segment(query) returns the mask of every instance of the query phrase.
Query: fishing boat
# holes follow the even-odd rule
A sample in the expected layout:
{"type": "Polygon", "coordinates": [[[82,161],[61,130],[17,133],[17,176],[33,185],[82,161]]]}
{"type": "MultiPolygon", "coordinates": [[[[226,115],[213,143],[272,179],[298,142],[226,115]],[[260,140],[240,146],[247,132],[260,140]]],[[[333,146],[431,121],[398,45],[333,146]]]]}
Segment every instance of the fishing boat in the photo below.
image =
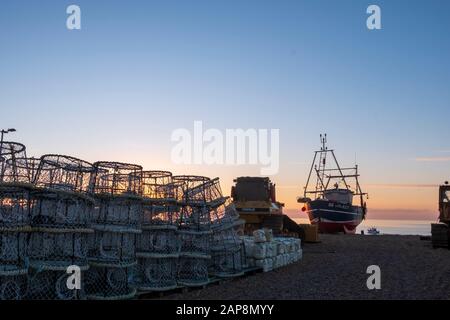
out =
{"type": "Polygon", "coordinates": [[[358,179],[359,175],[358,170],[358,166],[344,168],[340,166],[335,155],[334,150],[330,149],[326,146],[327,140],[326,134],[320,136],[321,145],[321,149],[315,152],[313,161],[310,169],[303,196],[297,199],[298,203],[303,203],[302,211],[308,215],[311,224],[317,224],[321,233],[338,233],[343,232],[347,234],[354,234],[358,225],[364,220],[367,212],[367,207],[364,199],[368,194],[362,192],[358,179]],[[356,200],[357,204],[352,203],[356,200]]]}
{"type": "Polygon", "coordinates": [[[376,235],[380,234],[380,233],[379,229],[378,231],[376,227],[372,227],[368,229],[367,232],[370,235],[376,235]]]}

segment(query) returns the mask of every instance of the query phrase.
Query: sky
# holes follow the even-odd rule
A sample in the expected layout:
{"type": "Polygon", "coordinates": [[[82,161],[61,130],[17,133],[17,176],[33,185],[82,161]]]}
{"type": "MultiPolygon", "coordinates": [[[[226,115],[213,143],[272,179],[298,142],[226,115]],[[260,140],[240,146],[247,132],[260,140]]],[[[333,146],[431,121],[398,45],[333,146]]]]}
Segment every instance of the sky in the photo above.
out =
{"type": "Polygon", "coordinates": [[[389,1],[335,0],[281,1],[232,0],[186,1],[119,1],[45,0],[41,1],[3,0],[0,6],[0,128],[17,128],[7,139],[26,143],[28,156],[39,156],[49,153],[67,154],[89,161],[110,160],[141,164],[146,169],[166,169],[178,174],[194,174],[220,177],[224,193],[228,195],[234,177],[260,175],[260,165],[177,165],[171,159],[171,133],[178,128],[193,130],[194,121],[202,121],[205,128],[280,129],[280,169],[271,179],[277,184],[278,200],[284,202],[288,213],[298,216],[300,207],[295,198],[302,193],[314,152],[319,146],[319,133],[328,133],[328,146],[334,149],[341,165],[359,164],[362,188],[369,193],[369,217],[400,219],[422,218],[435,220],[437,216],[437,186],[450,177],[450,145],[449,140],[450,88],[450,2],[445,0],[389,1]],[[367,6],[375,4],[381,8],[382,30],[367,30],[367,6]],[[68,30],[66,7],[76,3],[81,9],[81,30],[68,30]]]}

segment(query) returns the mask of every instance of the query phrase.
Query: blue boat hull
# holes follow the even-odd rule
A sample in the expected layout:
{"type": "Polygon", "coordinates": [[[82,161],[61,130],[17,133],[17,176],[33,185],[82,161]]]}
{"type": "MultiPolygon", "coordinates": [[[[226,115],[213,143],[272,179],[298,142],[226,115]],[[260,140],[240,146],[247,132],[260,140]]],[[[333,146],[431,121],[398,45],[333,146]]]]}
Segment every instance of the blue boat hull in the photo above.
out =
{"type": "Polygon", "coordinates": [[[306,211],[312,224],[318,224],[320,233],[338,233],[342,232],[347,233],[355,233],[357,226],[362,222],[364,214],[362,208],[358,206],[354,206],[350,204],[344,204],[321,199],[317,199],[306,203],[306,211]]]}

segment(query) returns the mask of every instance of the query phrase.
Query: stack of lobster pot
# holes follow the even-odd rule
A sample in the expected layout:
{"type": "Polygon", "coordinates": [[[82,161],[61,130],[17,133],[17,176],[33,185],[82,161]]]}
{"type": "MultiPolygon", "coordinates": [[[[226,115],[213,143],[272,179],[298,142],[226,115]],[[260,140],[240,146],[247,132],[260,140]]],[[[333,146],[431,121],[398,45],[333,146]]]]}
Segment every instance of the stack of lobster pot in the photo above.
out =
{"type": "Polygon", "coordinates": [[[210,178],[199,176],[173,176],[173,180],[177,187],[177,198],[180,208],[177,216],[178,232],[181,247],[178,265],[178,278],[177,282],[181,286],[193,287],[206,285],[209,281],[208,272],[208,267],[210,259],[210,244],[211,228],[210,209],[207,203],[207,188],[210,178]]]}
{"type": "Polygon", "coordinates": [[[22,299],[26,297],[28,275],[27,258],[26,254],[27,246],[27,235],[30,230],[30,209],[32,205],[29,194],[33,187],[27,171],[25,148],[22,144],[11,142],[3,142],[0,146],[0,255],[0,300],[11,300],[22,299]]]}
{"type": "Polygon", "coordinates": [[[138,165],[114,162],[94,162],[95,169],[90,182],[90,189],[96,202],[92,218],[93,235],[89,238],[89,260],[90,268],[86,278],[86,290],[89,299],[102,299],[107,300],[126,299],[134,297],[136,290],[133,284],[134,278],[133,272],[137,266],[136,255],[136,235],[140,233],[140,219],[142,215],[143,201],[141,195],[142,167],[138,165]]]}
{"type": "Polygon", "coordinates": [[[138,235],[136,253],[138,261],[138,265],[136,278],[138,290],[143,292],[154,291],[161,291],[173,289],[177,287],[177,269],[179,253],[179,243],[177,235],[177,227],[174,223],[176,204],[174,189],[172,182],[172,173],[165,171],[144,171],[142,177],[142,193],[144,201],[142,220],[142,234],[138,235]]]}
{"type": "Polygon", "coordinates": [[[90,177],[94,169],[91,163],[72,157],[63,155],[45,155],[41,157],[34,181],[35,187],[30,193],[30,198],[32,202],[31,213],[31,223],[32,231],[29,239],[28,254],[30,270],[28,295],[28,299],[59,299],[63,300],[74,299],[84,299],[85,295],[83,283],[84,274],[89,267],[87,259],[87,237],[92,231],[90,227],[90,215],[94,204],[93,199],[86,195],[90,177]]]}
{"type": "Polygon", "coordinates": [[[211,226],[212,230],[211,241],[211,261],[209,267],[210,274],[219,277],[235,277],[243,274],[243,270],[246,265],[244,245],[239,235],[239,230],[245,222],[239,219],[239,215],[236,210],[234,205],[228,197],[223,197],[220,191],[220,187],[218,179],[210,180],[211,187],[209,189],[213,191],[209,196],[208,202],[210,203],[211,213],[211,226]]]}

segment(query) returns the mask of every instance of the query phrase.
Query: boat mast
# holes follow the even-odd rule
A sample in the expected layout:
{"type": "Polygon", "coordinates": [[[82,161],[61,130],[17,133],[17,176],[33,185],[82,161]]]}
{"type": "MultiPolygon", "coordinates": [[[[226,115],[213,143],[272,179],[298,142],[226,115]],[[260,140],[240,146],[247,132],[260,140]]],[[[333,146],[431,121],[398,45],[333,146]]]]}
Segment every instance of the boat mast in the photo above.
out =
{"type": "Polygon", "coordinates": [[[327,137],[326,132],[324,135],[320,134],[321,148],[319,156],[319,166],[315,168],[316,170],[318,179],[316,181],[316,194],[324,189],[324,185],[325,169],[326,165],[327,149],[326,145],[327,141],[327,137]]]}

